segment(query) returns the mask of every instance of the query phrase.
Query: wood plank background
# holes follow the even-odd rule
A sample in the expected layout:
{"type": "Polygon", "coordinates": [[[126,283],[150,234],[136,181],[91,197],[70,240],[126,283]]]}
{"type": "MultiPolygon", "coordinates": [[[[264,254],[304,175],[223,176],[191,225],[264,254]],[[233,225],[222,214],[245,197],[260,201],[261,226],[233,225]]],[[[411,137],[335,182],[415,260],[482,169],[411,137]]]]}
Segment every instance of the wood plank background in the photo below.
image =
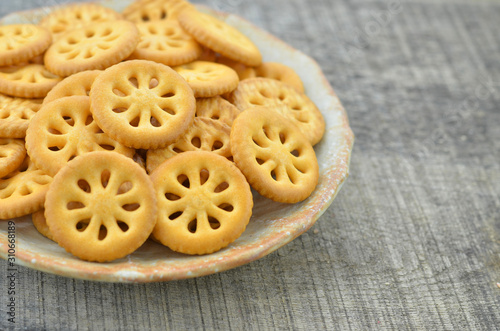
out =
{"type": "MultiPolygon", "coordinates": [[[[137,285],[107,284],[69,279],[22,268],[18,277],[19,294],[17,328],[21,330],[198,330],[330,329],[335,330],[496,330],[500,327],[500,238],[500,1],[444,1],[252,0],[207,0],[196,2],[241,15],[316,59],[345,106],[356,138],[349,179],[332,205],[311,230],[283,248],[260,260],[227,272],[191,280],[137,285]]],[[[46,4],[45,0],[2,1],[0,5],[0,15],[46,4]]],[[[0,261],[1,299],[6,295],[6,263],[0,261]]],[[[7,329],[5,300],[0,301],[0,329],[7,329]]]]}

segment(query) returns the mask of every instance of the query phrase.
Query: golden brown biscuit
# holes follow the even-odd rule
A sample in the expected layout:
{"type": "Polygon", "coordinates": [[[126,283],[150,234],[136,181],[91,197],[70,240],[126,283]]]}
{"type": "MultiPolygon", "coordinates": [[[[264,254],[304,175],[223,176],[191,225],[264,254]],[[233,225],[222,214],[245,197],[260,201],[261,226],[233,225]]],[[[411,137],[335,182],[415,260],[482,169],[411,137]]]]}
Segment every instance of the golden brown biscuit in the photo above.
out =
{"type": "Polygon", "coordinates": [[[316,187],[319,175],[318,164],[314,150],[311,145],[300,131],[290,120],[267,107],[257,107],[248,109],[240,114],[233,124],[231,132],[231,149],[234,161],[238,167],[243,173],[252,187],[262,195],[275,201],[287,203],[295,203],[306,199],[316,187]]]}
{"type": "Polygon", "coordinates": [[[0,95],[0,137],[13,138],[24,138],[30,121],[31,119],[40,108],[42,104],[42,99],[34,99],[14,98],[3,95],[0,95]]]}
{"type": "Polygon", "coordinates": [[[105,69],[127,58],[135,49],[140,39],[138,31],[134,23],[123,20],[107,21],[96,23],[77,29],[68,32],[50,46],[46,53],[44,58],[45,64],[49,71],[60,76],[65,77],[82,71],[91,70],[100,70],[105,69]]]}
{"type": "Polygon", "coordinates": [[[89,96],[91,87],[95,79],[102,71],[100,70],[91,70],[87,71],[83,71],[65,78],[54,87],[47,95],[43,100],[43,105],[55,100],[65,97],[78,95],[81,96],[89,96]]]}
{"type": "Polygon", "coordinates": [[[32,119],[29,125],[26,136],[26,145],[28,153],[35,164],[49,174],[53,176],[72,159],[77,156],[94,151],[100,151],[111,150],[131,158],[135,151],[122,145],[105,134],[95,122],[90,109],[90,101],[88,96],[72,96],[56,100],[43,106],[32,119]]]}
{"type": "Polygon", "coordinates": [[[54,41],[58,40],[63,34],[69,31],[87,26],[96,23],[123,19],[122,15],[109,8],[100,5],[96,3],[73,3],[56,9],[47,15],[40,21],[39,25],[49,30],[52,35],[54,41]]]}
{"type": "Polygon", "coordinates": [[[45,196],[49,186],[52,181],[51,177],[41,170],[37,169],[35,165],[30,160],[27,156],[18,170],[14,171],[0,179],[0,219],[9,219],[19,217],[33,213],[41,209],[45,200],[45,196]]]}
{"type": "Polygon", "coordinates": [[[208,118],[219,121],[231,126],[234,120],[240,113],[239,109],[229,102],[218,95],[217,97],[207,98],[200,98],[196,100],[196,116],[203,118],[208,118]]]}
{"type": "Polygon", "coordinates": [[[129,59],[141,59],[150,60],[170,66],[175,66],[191,62],[197,59],[201,54],[202,50],[200,45],[188,34],[182,29],[177,21],[172,20],[156,21],[141,23],[136,23],[139,30],[141,37],[139,44],[129,59]]]}
{"type": "Polygon", "coordinates": [[[279,81],[267,78],[252,78],[241,81],[236,90],[232,93],[231,98],[232,102],[242,111],[248,108],[259,106],[267,106],[287,117],[298,127],[312,145],[314,145],[320,141],[324,133],[325,127],[325,123],[322,114],[313,102],[303,93],[298,92],[296,89],[279,81]]]}
{"type": "Polygon", "coordinates": [[[26,156],[26,151],[25,147],[24,140],[18,139],[0,138],[0,178],[5,176],[19,168],[26,156]]]}
{"type": "Polygon", "coordinates": [[[195,99],[191,89],[185,80],[169,67],[151,61],[141,60],[131,60],[116,65],[106,70],[96,78],[91,90],[91,101],[94,117],[99,125],[109,136],[127,146],[135,148],[150,149],[163,147],[175,141],[190,125],[194,119],[195,109],[195,99]]]}
{"type": "MultiPolygon", "coordinates": [[[[304,88],[303,83],[299,75],[291,68],[283,64],[275,62],[265,62],[259,66],[254,69],[255,73],[254,77],[258,77],[269,78],[277,80],[287,84],[295,88],[300,92],[304,92],[304,88]]],[[[251,77],[245,77],[248,78],[253,78],[251,77]]]]}
{"type": "Polygon", "coordinates": [[[184,152],[191,151],[209,151],[227,158],[231,158],[230,137],[231,127],[221,122],[207,118],[196,117],[193,123],[177,141],[164,148],[158,149],[152,149],[147,152],[147,169],[149,174],[167,159],[184,152]]]}
{"type": "Polygon", "coordinates": [[[192,89],[195,97],[200,98],[214,97],[223,94],[231,92],[238,86],[239,78],[235,71],[225,65],[204,61],[196,61],[190,63],[174,67],[172,68],[184,78],[192,89]]]}
{"type": "Polygon", "coordinates": [[[11,96],[23,98],[44,98],[50,90],[58,83],[62,80],[62,78],[48,71],[43,65],[37,64],[30,64],[22,66],[12,66],[0,68],[0,93],[1,93],[11,96]]]}
{"type": "Polygon", "coordinates": [[[250,67],[241,63],[225,57],[223,56],[219,56],[216,61],[216,62],[227,66],[233,69],[237,73],[240,80],[257,77],[256,76],[255,67],[250,67]]]}
{"type": "Polygon", "coordinates": [[[15,65],[27,62],[31,59],[43,53],[50,45],[52,41],[51,35],[45,28],[30,24],[19,24],[15,25],[8,25],[0,26],[0,66],[8,66],[15,65]]]}
{"type": "Polygon", "coordinates": [[[178,19],[182,27],[189,33],[201,44],[226,57],[249,66],[257,66],[261,64],[262,60],[262,56],[259,50],[252,41],[236,29],[224,22],[212,16],[200,12],[193,8],[182,11],[179,15],[178,19]]]}
{"type": "Polygon", "coordinates": [[[126,19],[136,23],[165,20],[176,20],[179,13],[184,9],[192,6],[189,2],[182,0],[137,0],[124,9],[123,14],[126,19]]]}
{"type": "Polygon", "coordinates": [[[238,238],[244,231],[252,213],[253,201],[250,188],[244,177],[234,164],[221,156],[208,152],[199,151],[182,153],[166,161],[151,174],[151,178],[155,187],[159,213],[157,223],[153,231],[154,238],[175,251],[188,254],[208,254],[222,249],[238,238]]]}
{"type": "Polygon", "coordinates": [[[44,214],[45,211],[46,210],[42,209],[32,214],[32,220],[33,224],[39,233],[46,237],[47,238],[53,241],[55,241],[54,237],[53,237],[47,224],[46,221],[44,214]]]}
{"type": "Polygon", "coordinates": [[[102,262],[111,261],[125,256],[131,253],[141,246],[148,238],[156,222],[157,208],[154,188],[146,172],[131,159],[114,152],[92,152],[78,157],[71,161],[56,175],[48,193],[45,205],[45,217],[51,233],[58,244],[74,255],[85,260],[102,262]]]}

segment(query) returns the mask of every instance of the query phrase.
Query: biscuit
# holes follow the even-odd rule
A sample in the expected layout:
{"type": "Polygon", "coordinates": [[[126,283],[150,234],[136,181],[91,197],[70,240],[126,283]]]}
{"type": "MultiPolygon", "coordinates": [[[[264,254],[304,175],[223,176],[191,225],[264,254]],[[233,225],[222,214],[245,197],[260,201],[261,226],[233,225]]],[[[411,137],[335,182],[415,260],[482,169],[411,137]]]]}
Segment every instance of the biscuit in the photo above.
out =
{"type": "Polygon", "coordinates": [[[89,97],[85,96],[72,96],[56,100],[43,106],[31,120],[26,135],[26,148],[33,162],[41,169],[53,176],[72,159],[79,155],[94,151],[102,151],[109,150],[132,157],[135,151],[124,146],[107,136],[98,126],[91,113],[89,97]]]}
{"type": "Polygon", "coordinates": [[[325,127],[325,123],[322,115],[320,111],[312,101],[303,93],[298,92],[295,88],[276,80],[267,78],[252,78],[241,81],[236,89],[231,95],[230,99],[241,111],[256,106],[266,106],[280,113],[290,119],[301,131],[313,146],[320,141],[324,133],[325,127]]]}
{"type": "Polygon", "coordinates": [[[184,78],[192,89],[195,97],[200,98],[213,97],[227,93],[232,92],[238,85],[239,80],[238,76],[234,70],[224,65],[205,61],[197,61],[174,67],[172,68],[184,78]]]}
{"type": "Polygon", "coordinates": [[[123,19],[122,15],[109,8],[107,8],[95,3],[74,3],[56,9],[47,15],[40,21],[39,25],[47,29],[52,35],[54,41],[59,39],[63,34],[69,31],[87,26],[99,22],[123,19]]]}
{"type": "Polygon", "coordinates": [[[262,56],[259,50],[252,41],[236,29],[224,22],[212,16],[200,12],[193,8],[182,11],[179,15],[178,19],[182,27],[196,39],[199,43],[220,54],[228,58],[242,63],[249,66],[257,66],[261,64],[262,60],[262,56]]]}
{"type": "Polygon", "coordinates": [[[240,80],[257,77],[256,76],[256,72],[254,67],[250,67],[245,65],[241,63],[225,57],[223,56],[219,56],[216,61],[216,62],[227,66],[233,69],[237,73],[240,80]]]}
{"type": "Polygon", "coordinates": [[[48,71],[43,65],[37,64],[30,64],[23,66],[13,66],[0,68],[0,93],[1,93],[11,96],[23,98],[43,98],[56,84],[62,80],[62,78],[48,71]]]}
{"type": "Polygon", "coordinates": [[[30,214],[37,211],[42,208],[45,198],[46,193],[53,178],[41,170],[39,170],[30,160],[27,156],[20,167],[6,176],[0,179],[0,219],[9,219],[19,217],[30,214]]]}
{"type": "Polygon", "coordinates": [[[225,158],[210,152],[197,151],[182,153],[166,161],[150,175],[155,188],[158,206],[158,220],[153,232],[154,238],[175,251],[187,254],[208,254],[222,249],[238,238],[244,231],[252,215],[253,200],[250,188],[245,178],[237,167],[225,158]]]}
{"type": "Polygon", "coordinates": [[[39,233],[43,235],[45,237],[53,241],[55,241],[54,237],[53,237],[47,224],[46,221],[44,214],[45,211],[46,210],[42,209],[36,212],[35,212],[31,215],[32,217],[32,222],[35,227],[39,233]]]}
{"type": "Polygon", "coordinates": [[[42,99],[30,99],[16,98],[0,95],[0,137],[13,138],[24,138],[30,121],[31,119],[41,107],[42,103],[42,99]]]}
{"type": "Polygon", "coordinates": [[[147,240],[155,225],[157,212],[155,192],[149,177],[144,170],[131,159],[117,153],[116,152],[92,152],[76,157],[55,176],[46,197],[45,206],[46,221],[56,242],[70,253],[84,260],[90,261],[105,262],[124,257],[137,249],[147,240]]]}
{"type": "Polygon", "coordinates": [[[20,139],[0,138],[0,179],[19,168],[23,161],[26,155],[26,150],[24,144],[24,140],[20,139]]]}
{"type": "Polygon", "coordinates": [[[27,62],[31,59],[43,53],[50,45],[52,41],[50,33],[45,28],[30,24],[17,24],[15,25],[10,25],[0,26],[0,66],[9,66],[27,62]]]}
{"type": "Polygon", "coordinates": [[[43,105],[44,105],[50,102],[64,97],[77,95],[82,96],[89,96],[91,87],[95,79],[102,71],[100,70],[90,70],[86,71],[80,72],[65,78],[60,82],[51,90],[43,100],[43,105]]]}
{"type": "MultiPolygon", "coordinates": [[[[255,77],[271,78],[280,81],[289,85],[293,87],[300,92],[304,92],[304,88],[303,83],[299,75],[291,68],[283,64],[275,62],[266,62],[255,68],[255,77]]],[[[253,78],[251,77],[245,77],[248,78],[253,78]]]]}
{"type": "Polygon", "coordinates": [[[96,78],[92,87],[90,96],[94,117],[99,125],[109,136],[127,146],[139,149],[151,149],[164,147],[173,142],[190,126],[194,118],[195,110],[195,99],[191,89],[184,79],[168,66],[144,60],[131,60],[116,65],[106,70],[96,78]]]}
{"type": "Polygon", "coordinates": [[[256,107],[248,109],[240,114],[233,124],[230,137],[231,149],[234,161],[238,167],[243,173],[252,187],[263,196],[275,201],[286,203],[295,203],[306,199],[316,187],[319,176],[318,164],[314,150],[305,137],[290,120],[267,107],[256,107]]]}
{"type": "Polygon", "coordinates": [[[137,23],[137,27],[140,33],[140,41],[136,49],[128,59],[141,59],[150,60],[170,66],[175,66],[191,62],[195,60],[201,55],[202,51],[201,46],[188,34],[182,29],[177,21],[171,20],[157,21],[141,23],[137,23]]]}
{"type": "Polygon", "coordinates": [[[240,111],[238,108],[226,100],[219,96],[215,97],[209,98],[200,98],[196,100],[196,116],[203,118],[208,118],[219,121],[231,126],[235,118],[239,115],[240,111]]]}
{"type": "Polygon", "coordinates": [[[166,160],[180,153],[191,151],[209,151],[227,158],[231,158],[230,137],[231,127],[221,122],[207,118],[196,117],[193,123],[181,137],[175,142],[164,148],[148,150],[146,159],[147,161],[147,170],[150,173],[166,160]]]}
{"type": "Polygon", "coordinates": [[[90,70],[103,70],[127,58],[135,49],[140,39],[138,31],[134,23],[123,20],[107,21],[96,23],[77,29],[68,32],[50,46],[46,52],[44,59],[47,69],[57,75],[64,77],[83,71],[90,70]]]}
{"type": "Polygon", "coordinates": [[[137,0],[124,9],[123,15],[126,19],[136,23],[165,20],[176,20],[179,13],[184,9],[192,6],[189,2],[182,0],[137,0]]]}

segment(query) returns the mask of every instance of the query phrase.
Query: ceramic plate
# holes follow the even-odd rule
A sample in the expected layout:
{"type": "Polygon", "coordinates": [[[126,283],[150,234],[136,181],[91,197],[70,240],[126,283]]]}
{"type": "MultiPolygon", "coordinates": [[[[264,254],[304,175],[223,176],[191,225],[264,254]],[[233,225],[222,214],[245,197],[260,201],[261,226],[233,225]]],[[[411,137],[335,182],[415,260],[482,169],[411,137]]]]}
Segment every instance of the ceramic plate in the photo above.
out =
{"type": "MultiPolygon", "coordinates": [[[[16,263],[31,268],[63,276],[91,280],[115,282],[148,282],[174,280],[202,276],[234,268],[258,259],[285,245],[309,229],[330,205],[339,191],[348,174],[349,163],[353,141],[353,135],[344,109],[316,62],[309,57],[298,51],[239,17],[213,12],[212,13],[238,29],[252,39],[262,52],[264,61],[280,62],[294,68],[303,80],[307,95],[313,100],[322,112],[326,122],[326,130],[322,141],[315,146],[320,170],[319,184],[308,199],[298,204],[286,204],[276,203],[255,194],[253,215],[246,230],[240,238],[223,250],[206,256],[190,256],[176,253],[161,245],[148,241],[138,250],[125,258],[109,263],[93,263],[79,260],[53,242],[39,234],[32,224],[30,216],[15,219],[16,229],[16,263]]],[[[2,20],[2,24],[36,22],[49,11],[44,9],[12,14],[2,20]]],[[[8,253],[7,241],[8,221],[0,221],[0,256],[5,259],[8,253]]],[[[131,0],[109,0],[102,3],[120,12],[129,4],[131,0]]]]}

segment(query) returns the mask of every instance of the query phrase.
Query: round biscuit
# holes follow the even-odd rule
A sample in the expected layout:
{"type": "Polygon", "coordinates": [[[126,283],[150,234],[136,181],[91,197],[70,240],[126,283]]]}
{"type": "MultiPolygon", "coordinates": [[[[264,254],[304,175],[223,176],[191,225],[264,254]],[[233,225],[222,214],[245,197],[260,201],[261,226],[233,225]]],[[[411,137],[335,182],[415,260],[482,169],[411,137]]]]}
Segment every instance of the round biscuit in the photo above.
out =
{"type": "Polygon", "coordinates": [[[84,260],[90,261],[105,262],[124,257],[139,248],[149,237],[156,222],[157,210],[155,193],[152,183],[144,170],[131,159],[114,152],[92,152],[76,157],[55,176],[46,197],[45,206],[46,221],[56,242],[70,253],[84,260]]]}
{"type": "Polygon", "coordinates": [[[319,168],[314,150],[311,145],[300,131],[292,122],[269,107],[255,107],[242,112],[236,119],[232,126],[230,140],[234,162],[243,173],[252,187],[263,196],[275,201],[286,203],[295,203],[306,199],[316,187],[319,176],[319,168]]]}
{"type": "Polygon", "coordinates": [[[195,110],[195,99],[192,90],[183,78],[168,66],[150,61],[142,60],[131,60],[116,65],[106,70],[96,78],[92,87],[90,96],[94,117],[100,126],[109,136],[127,146],[139,149],[151,149],[163,147],[175,141],[191,124],[194,118],[195,110]]]}
{"type": "Polygon", "coordinates": [[[244,231],[252,215],[253,200],[250,188],[245,178],[237,167],[225,158],[210,152],[198,151],[182,153],[166,161],[150,175],[155,188],[159,212],[157,223],[153,231],[153,235],[156,240],[175,251],[187,254],[208,254],[222,249],[238,238],[244,231]]]}

